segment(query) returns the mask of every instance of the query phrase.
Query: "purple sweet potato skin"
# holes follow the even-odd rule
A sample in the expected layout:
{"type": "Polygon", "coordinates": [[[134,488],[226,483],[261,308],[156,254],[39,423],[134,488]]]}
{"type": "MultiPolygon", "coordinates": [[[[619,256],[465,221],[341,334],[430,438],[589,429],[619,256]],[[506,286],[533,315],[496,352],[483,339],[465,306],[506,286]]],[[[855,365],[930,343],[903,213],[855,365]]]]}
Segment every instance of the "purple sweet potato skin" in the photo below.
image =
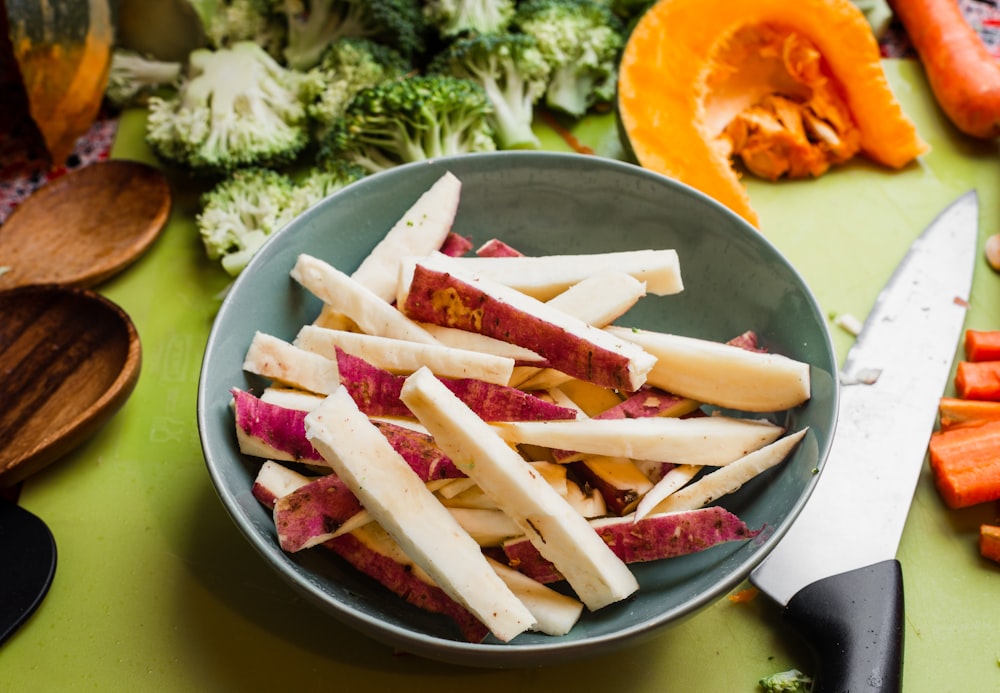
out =
{"type": "Polygon", "coordinates": [[[362,505],[343,481],[333,473],[319,478],[277,500],[273,507],[274,519],[281,548],[285,551],[293,553],[302,549],[310,539],[336,531],[347,520],[362,510],[362,505]]]}
{"type": "MultiPolygon", "coordinates": [[[[485,421],[509,421],[571,419],[577,417],[574,410],[547,401],[519,389],[473,379],[449,379],[442,378],[441,382],[485,421]]],[[[338,347],[336,352],[341,381],[351,395],[361,411],[370,416],[386,416],[413,417],[412,412],[401,402],[400,393],[407,376],[396,375],[379,368],[356,356],[349,354],[338,347]]]]}
{"type": "MultiPolygon", "coordinates": [[[[289,453],[298,461],[322,462],[323,458],[305,436],[305,412],[286,408],[266,402],[247,392],[235,389],[233,393],[235,404],[236,422],[247,434],[259,437],[270,447],[289,453]],[[280,421],[279,425],[268,425],[269,421],[280,421]]],[[[377,426],[396,450],[424,481],[443,478],[459,478],[465,476],[433,441],[432,437],[423,433],[385,422],[375,422],[377,426]]]]}
{"type": "Polygon", "coordinates": [[[446,237],[440,248],[440,253],[453,257],[460,257],[472,250],[473,244],[470,238],[451,232],[446,237]]]}
{"type": "MultiPolygon", "coordinates": [[[[360,572],[378,581],[395,594],[423,610],[444,615],[456,624],[462,637],[469,642],[481,642],[489,633],[488,629],[470,612],[435,585],[431,585],[417,578],[409,565],[404,565],[377,551],[350,533],[324,542],[321,546],[333,551],[360,572]]],[[[330,516],[311,518],[313,523],[334,522],[334,517],[349,517],[362,507],[338,477],[331,475],[316,480],[291,495],[312,486],[310,493],[314,499],[318,493],[324,497],[320,500],[330,511],[330,516]]],[[[273,490],[257,483],[253,489],[253,496],[270,510],[289,496],[278,499],[273,490]]],[[[296,513],[303,506],[303,502],[290,500],[283,512],[296,513]]],[[[336,529],[337,525],[316,526],[324,533],[336,529]]],[[[282,534],[282,526],[276,511],[275,515],[280,538],[282,534]]]]}
{"type": "Polygon", "coordinates": [[[375,551],[351,534],[346,534],[326,542],[322,545],[333,551],[361,572],[376,580],[392,592],[425,611],[444,615],[456,624],[463,638],[468,642],[481,642],[489,633],[488,628],[463,606],[454,600],[439,587],[425,583],[414,575],[410,566],[401,564],[389,557],[375,551]]]}
{"type": "MultiPolygon", "coordinates": [[[[725,542],[752,539],[760,530],[751,530],[734,514],[718,505],[697,510],[649,516],[635,523],[630,516],[596,529],[598,533],[618,557],[628,564],[664,559],[698,552],[725,542]]],[[[560,581],[562,577],[551,563],[544,559],[527,539],[517,539],[506,543],[503,548],[508,564],[544,584],[560,581]]]]}
{"type": "Polygon", "coordinates": [[[507,304],[493,298],[475,286],[450,274],[431,270],[418,264],[415,268],[410,288],[402,309],[405,314],[416,320],[478,333],[527,348],[547,359],[553,367],[569,375],[604,386],[628,391],[632,389],[628,368],[628,360],[623,355],[596,347],[584,349],[578,337],[535,317],[514,309],[507,304]]]}
{"type": "Polygon", "coordinates": [[[476,250],[476,255],[480,257],[522,257],[523,253],[504,242],[498,239],[494,238],[483,244],[480,248],[476,250]]]}
{"type": "Polygon", "coordinates": [[[404,459],[423,481],[459,478],[466,476],[443,451],[434,442],[430,435],[401,426],[383,421],[374,421],[374,425],[386,436],[392,446],[404,459]]]}
{"type": "Polygon", "coordinates": [[[306,412],[286,408],[263,401],[251,393],[233,387],[231,393],[234,399],[236,425],[247,434],[263,441],[270,447],[290,454],[294,460],[313,461],[321,461],[322,457],[305,436],[304,420],[306,412]]]}

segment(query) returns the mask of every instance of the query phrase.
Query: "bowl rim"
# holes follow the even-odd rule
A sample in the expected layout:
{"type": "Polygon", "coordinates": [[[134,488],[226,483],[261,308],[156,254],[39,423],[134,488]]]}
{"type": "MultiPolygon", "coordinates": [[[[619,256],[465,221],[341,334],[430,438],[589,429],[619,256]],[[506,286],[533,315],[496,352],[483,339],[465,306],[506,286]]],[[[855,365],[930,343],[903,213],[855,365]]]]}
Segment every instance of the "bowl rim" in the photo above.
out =
{"type": "MultiPolygon", "coordinates": [[[[489,668],[519,668],[565,662],[633,645],[700,612],[747,579],[752,570],[765,559],[794,523],[811,496],[821,474],[814,474],[789,510],[786,521],[768,529],[766,536],[755,543],[756,549],[711,588],[647,620],[608,633],[594,635],[580,641],[560,638],[526,644],[490,642],[473,643],[452,640],[382,621],[346,602],[328,599],[306,576],[280,565],[291,561],[272,540],[260,534],[244,517],[238,501],[227,489],[208,441],[213,423],[207,417],[207,386],[209,355],[221,338],[219,334],[220,317],[227,313],[242,285],[253,280],[255,268],[268,259],[265,250],[324,212],[323,208],[356,193],[357,187],[407,176],[412,170],[431,164],[448,169],[453,162],[490,159],[514,161],[519,168],[543,161],[558,166],[597,166],[673,188],[712,208],[754,236],[756,242],[764,245],[802,289],[804,297],[819,316],[824,315],[813,292],[801,274],[761,231],[713,198],[680,181],[629,162],[599,156],[543,150],[506,150],[437,158],[405,164],[366,177],[335,192],[272,234],[229,288],[214,319],[206,344],[198,381],[197,420],[201,445],[212,484],[228,514],[268,565],[303,596],[346,625],[382,643],[439,662],[489,668]]],[[[817,451],[817,463],[821,471],[827,458],[835,430],[840,397],[839,381],[832,377],[830,399],[833,418],[829,433],[817,451]]],[[[821,319],[822,350],[831,357],[832,375],[836,375],[837,361],[828,324],[821,319]]]]}

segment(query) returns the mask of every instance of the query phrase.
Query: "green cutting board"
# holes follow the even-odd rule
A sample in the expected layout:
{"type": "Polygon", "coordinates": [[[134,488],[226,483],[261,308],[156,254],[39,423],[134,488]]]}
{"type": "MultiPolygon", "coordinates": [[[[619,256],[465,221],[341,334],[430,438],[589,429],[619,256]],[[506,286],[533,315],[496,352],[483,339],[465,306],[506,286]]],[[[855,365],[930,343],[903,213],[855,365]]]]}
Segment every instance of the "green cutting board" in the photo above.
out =
{"type": "MultiPolygon", "coordinates": [[[[813,662],[764,597],[742,604],[725,599],[641,644],[601,658],[549,668],[492,672],[444,665],[393,652],[350,631],[303,601],[266,567],[223,511],[204,468],[195,422],[196,380],[209,328],[227,277],[204,257],[194,226],[198,189],[179,177],[173,217],[163,236],[138,264],[100,289],[132,315],[143,341],[143,373],[129,402],[95,438],[24,485],[21,503],[51,524],[60,551],[56,579],[44,603],[23,628],[0,649],[0,691],[248,691],[301,690],[447,692],[651,691],[751,693],[761,676],[794,666],[810,672],[813,662]]],[[[807,280],[825,311],[864,317],[881,286],[913,238],[949,201],[972,187],[980,190],[981,240],[1000,229],[1000,167],[996,145],[966,140],[950,127],[935,107],[918,64],[888,60],[885,65],[897,96],[934,150],[904,171],[890,171],[858,161],[810,182],[748,183],[764,234],[783,250],[807,280]]],[[[905,680],[907,692],[1000,691],[1000,566],[979,559],[975,542],[979,523],[996,519],[997,507],[986,505],[958,512],[944,508],[925,473],[919,486],[900,550],[906,595],[905,680]]],[[[1000,278],[980,261],[967,323],[972,328],[1000,328],[1000,278]]],[[[603,155],[620,153],[611,116],[592,118],[574,129],[574,135],[603,155]]],[[[112,155],[154,161],[142,139],[142,113],[127,113],[112,155]]],[[[560,138],[540,127],[548,148],[569,149],[560,138]]],[[[836,347],[842,357],[852,338],[834,328],[836,347]]]]}

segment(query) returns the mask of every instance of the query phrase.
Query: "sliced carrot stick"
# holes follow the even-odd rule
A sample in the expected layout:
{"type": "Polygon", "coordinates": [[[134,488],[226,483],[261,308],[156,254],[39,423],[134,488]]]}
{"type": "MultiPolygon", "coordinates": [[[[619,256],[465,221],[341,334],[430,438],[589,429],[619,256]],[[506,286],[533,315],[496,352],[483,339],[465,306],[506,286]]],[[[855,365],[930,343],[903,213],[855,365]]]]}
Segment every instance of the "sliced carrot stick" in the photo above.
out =
{"type": "Polygon", "coordinates": [[[948,506],[952,508],[960,508],[994,500],[1000,499],[1000,421],[990,421],[978,426],[961,426],[951,429],[938,431],[932,434],[929,446],[930,464],[937,489],[948,506]]]}
{"type": "Polygon", "coordinates": [[[956,370],[955,383],[956,393],[959,398],[975,400],[1000,401],[1000,360],[975,362],[969,361],[960,361],[956,370]]]}
{"type": "Polygon", "coordinates": [[[974,330],[970,329],[965,332],[964,344],[966,360],[975,362],[1000,360],[1000,330],[974,330]]]}
{"type": "Polygon", "coordinates": [[[980,553],[983,557],[1000,563],[1000,526],[988,525],[983,524],[980,528],[979,547],[980,553]]]}
{"type": "Polygon", "coordinates": [[[940,425],[942,429],[950,428],[958,425],[977,424],[987,421],[1000,420],[1000,402],[992,401],[962,399],[950,397],[942,397],[939,402],[939,415],[940,425]]]}

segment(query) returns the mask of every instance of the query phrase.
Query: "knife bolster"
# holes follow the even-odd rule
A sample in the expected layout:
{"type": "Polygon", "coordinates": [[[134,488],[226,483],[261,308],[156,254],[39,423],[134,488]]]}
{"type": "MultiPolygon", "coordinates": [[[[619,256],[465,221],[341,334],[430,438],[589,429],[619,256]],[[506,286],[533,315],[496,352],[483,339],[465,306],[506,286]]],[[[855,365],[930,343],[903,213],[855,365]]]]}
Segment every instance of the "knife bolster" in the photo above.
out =
{"type": "Polygon", "coordinates": [[[793,596],[784,612],[785,618],[803,635],[818,658],[818,667],[814,677],[813,693],[836,692],[901,691],[903,645],[903,595],[902,574],[899,562],[893,559],[825,578],[808,585],[793,596]]]}

